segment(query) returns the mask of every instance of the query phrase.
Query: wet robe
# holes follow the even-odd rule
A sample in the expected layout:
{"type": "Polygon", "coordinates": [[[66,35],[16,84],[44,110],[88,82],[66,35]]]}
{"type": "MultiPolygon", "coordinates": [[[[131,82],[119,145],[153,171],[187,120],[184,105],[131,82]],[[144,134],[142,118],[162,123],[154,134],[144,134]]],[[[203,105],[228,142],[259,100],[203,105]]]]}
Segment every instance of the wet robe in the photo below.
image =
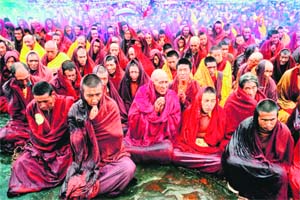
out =
{"type": "Polygon", "coordinates": [[[142,162],[157,161],[161,163],[165,163],[170,162],[172,151],[173,151],[172,142],[179,131],[180,119],[181,114],[179,100],[175,92],[171,90],[168,90],[164,97],[166,101],[163,111],[159,114],[154,111],[154,102],[158,97],[155,91],[153,82],[151,80],[149,83],[139,88],[137,92],[128,114],[128,131],[125,140],[126,149],[131,153],[132,157],[135,162],[142,162]]]}
{"type": "Polygon", "coordinates": [[[222,140],[224,136],[225,128],[225,114],[222,108],[217,104],[215,106],[211,114],[210,120],[205,132],[203,139],[208,145],[207,147],[200,146],[196,144],[197,136],[199,132],[201,124],[200,125],[201,113],[201,106],[202,92],[200,91],[195,99],[192,103],[183,113],[181,130],[174,144],[173,162],[174,164],[184,166],[190,168],[195,168],[203,172],[211,173],[215,173],[221,171],[221,161],[222,149],[218,146],[222,140]]]}
{"type": "Polygon", "coordinates": [[[300,181],[299,176],[300,178],[300,141],[299,139],[295,147],[294,152],[293,162],[291,168],[290,167],[289,179],[289,183],[292,190],[292,192],[294,200],[299,200],[300,198],[300,181]]]}
{"type": "MultiPolygon", "coordinates": [[[[31,90],[33,85],[27,87],[27,93],[26,98],[24,95],[15,78],[11,78],[10,80],[6,82],[3,86],[3,90],[8,102],[8,112],[10,116],[10,119],[6,125],[0,129],[0,136],[1,150],[11,153],[15,147],[20,146],[24,146],[29,138],[30,129],[29,129],[27,120],[25,114],[26,107],[33,98],[31,90]]],[[[35,78],[37,77],[30,77],[31,83],[32,84],[40,80],[35,78]]]]}
{"type": "Polygon", "coordinates": [[[95,197],[100,194],[105,194],[113,196],[118,195],[128,184],[133,177],[135,170],[135,165],[129,157],[129,155],[125,150],[122,142],[123,140],[123,135],[119,111],[115,102],[110,98],[104,95],[100,101],[99,106],[99,112],[95,119],[91,120],[88,118],[90,110],[89,106],[82,100],[80,100],[71,107],[68,117],[70,132],[70,141],[73,153],[73,161],[68,170],[67,176],[61,189],[60,196],[63,199],[79,198],[80,199],[90,199],[95,197]]]}
{"type": "Polygon", "coordinates": [[[255,99],[252,98],[244,92],[242,88],[238,87],[238,89],[228,97],[224,107],[224,110],[226,114],[226,120],[225,133],[224,138],[220,145],[223,149],[227,145],[231,137],[231,136],[241,122],[248,117],[252,116],[254,112],[256,106],[259,101],[266,98],[264,94],[259,90],[258,89],[256,94],[255,99]]]}
{"type": "Polygon", "coordinates": [[[25,150],[17,160],[13,163],[11,177],[10,177],[8,194],[13,195],[39,191],[43,189],[55,187],[61,183],[66,176],[67,170],[72,161],[72,154],[69,143],[69,133],[67,119],[68,112],[74,101],[72,97],[61,96],[57,95],[55,98],[55,104],[49,116],[46,115],[43,111],[39,109],[37,102],[34,99],[28,106],[26,112],[29,125],[32,133],[30,135],[30,144],[25,146],[25,150]]]}
{"type": "Polygon", "coordinates": [[[292,161],[294,143],[290,132],[286,125],[278,121],[277,122],[275,127],[271,132],[269,137],[265,143],[265,149],[258,134],[258,122],[255,122],[254,117],[249,117],[241,123],[233,135],[223,155],[223,167],[225,175],[230,184],[234,189],[238,190],[240,195],[252,199],[287,199],[288,180],[288,176],[287,172],[292,161]]]}

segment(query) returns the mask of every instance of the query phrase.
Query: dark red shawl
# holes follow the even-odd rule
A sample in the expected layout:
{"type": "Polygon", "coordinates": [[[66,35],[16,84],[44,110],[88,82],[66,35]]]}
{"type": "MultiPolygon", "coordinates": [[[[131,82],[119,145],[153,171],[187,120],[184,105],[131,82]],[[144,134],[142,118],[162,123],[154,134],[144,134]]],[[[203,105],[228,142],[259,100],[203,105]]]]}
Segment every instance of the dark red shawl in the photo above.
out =
{"type": "Polygon", "coordinates": [[[222,151],[218,146],[224,136],[225,128],[225,114],[222,108],[218,104],[217,102],[212,112],[211,119],[204,138],[205,142],[210,146],[208,147],[201,147],[195,144],[199,128],[200,112],[202,106],[201,101],[203,93],[203,90],[199,91],[194,100],[191,104],[183,113],[181,130],[174,145],[174,146],[185,152],[200,153],[217,153],[222,151]]]}
{"type": "Polygon", "coordinates": [[[299,200],[300,198],[300,178],[299,180],[300,174],[300,141],[299,139],[295,147],[294,152],[293,162],[291,167],[290,170],[289,177],[289,181],[292,191],[294,200],[299,200]]]}
{"type": "Polygon", "coordinates": [[[270,40],[266,40],[262,45],[260,49],[260,51],[263,55],[264,59],[270,60],[272,58],[278,54],[284,47],[283,43],[280,40],[276,46],[276,49],[274,53],[271,52],[271,45],[272,45],[270,40]]]}
{"type": "MultiPolygon", "coordinates": [[[[51,70],[44,65],[43,65],[41,61],[39,61],[39,65],[37,70],[35,71],[30,70],[30,73],[31,75],[40,77],[43,81],[47,81],[48,82],[52,80],[53,78],[53,74],[51,70]]],[[[46,55],[45,57],[44,55],[42,59],[46,59],[46,55]]]]}
{"type": "Polygon", "coordinates": [[[137,60],[141,63],[141,66],[149,77],[150,77],[155,68],[154,67],[154,66],[149,58],[150,57],[145,56],[144,53],[143,53],[141,48],[136,45],[133,45],[133,49],[134,48],[137,60]]]}
{"type": "Polygon", "coordinates": [[[144,70],[141,65],[141,63],[136,60],[131,60],[133,61],[130,61],[125,70],[125,74],[122,80],[121,81],[119,91],[120,96],[123,100],[127,113],[133,101],[134,97],[131,92],[131,86],[130,86],[132,81],[131,80],[129,72],[129,65],[130,67],[131,63],[135,63],[138,67],[139,71],[139,75],[137,81],[138,87],[139,87],[149,82],[149,80],[150,80],[148,76],[144,71],[144,70]]]}
{"type": "Polygon", "coordinates": [[[103,61],[105,57],[106,53],[106,52],[102,50],[104,50],[104,46],[102,42],[99,38],[95,38],[97,39],[92,40],[90,48],[88,52],[88,54],[92,59],[94,61],[95,65],[101,64],[103,61]],[[95,55],[94,55],[93,51],[93,47],[95,42],[99,42],[100,44],[99,52],[95,55]]]}
{"type": "Polygon", "coordinates": [[[77,58],[77,53],[79,48],[83,48],[81,47],[77,48],[76,48],[73,53],[71,60],[74,61],[75,64],[78,70],[79,71],[81,76],[83,76],[87,74],[89,74],[93,72],[93,67],[94,69],[95,64],[91,58],[88,54],[89,53],[86,53],[87,57],[86,65],[84,66],[83,67],[83,72],[80,72],[80,64],[77,58]]]}
{"type": "Polygon", "coordinates": [[[150,56],[150,60],[152,61],[153,65],[154,65],[153,58],[154,60],[154,56],[157,56],[159,58],[159,62],[158,66],[154,66],[156,69],[162,69],[162,68],[164,64],[164,60],[161,52],[157,49],[153,49],[152,51],[151,49],[150,56]]]}
{"type": "Polygon", "coordinates": [[[60,52],[64,52],[66,55],[69,49],[72,44],[72,41],[67,37],[65,37],[64,32],[62,30],[58,30],[58,28],[55,32],[59,34],[61,38],[61,41],[59,45],[58,43],[58,48],[60,52]]]}
{"type": "Polygon", "coordinates": [[[129,111],[128,118],[128,124],[129,128],[125,139],[127,144],[137,146],[147,146],[167,140],[165,139],[174,140],[179,130],[181,114],[180,110],[180,106],[178,98],[175,92],[171,90],[168,90],[165,96],[166,101],[164,109],[160,115],[157,114],[154,109],[154,103],[157,98],[157,95],[155,91],[153,82],[151,80],[149,83],[140,87],[137,92],[134,100],[129,111]]]}
{"type": "Polygon", "coordinates": [[[113,84],[117,91],[118,91],[120,86],[121,80],[122,80],[124,76],[124,72],[122,68],[120,66],[118,62],[116,64],[116,70],[114,74],[113,75],[109,74],[109,79],[113,84]]]}

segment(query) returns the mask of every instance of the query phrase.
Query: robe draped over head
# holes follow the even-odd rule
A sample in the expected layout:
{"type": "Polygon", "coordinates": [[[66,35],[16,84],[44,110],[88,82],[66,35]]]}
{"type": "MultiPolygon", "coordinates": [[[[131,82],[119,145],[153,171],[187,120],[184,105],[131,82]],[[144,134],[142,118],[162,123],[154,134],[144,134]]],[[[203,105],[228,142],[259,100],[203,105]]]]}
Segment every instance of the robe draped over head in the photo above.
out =
{"type": "Polygon", "coordinates": [[[58,29],[56,29],[55,32],[59,34],[61,39],[60,45],[59,43],[58,46],[59,51],[65,53],[66,55],[69,49],[72,44],[72,42],[69,38],[65,36],[63,31],[58,29]]]}
{"type": "MultiPolygon", "coordinates": [[[[53,76],[53,75],[52,71],[45,66],[41,61],[40,59],[39,61],[39,65],[37,70],[35,71],[30,70],[30,74],[34,76],[36,76],[42,79],[43,80],[48,82],[52,80],[53,76]]],[[[27,55],[28,58],[29,53],[34,52],[38,57],[38,54],[34,51],[30,51],[27,55]]]]}
{"type": "Polygon", "coordinates": [[[165,99],[165,106],[163,110],[159,115],[155,112],[154,108],[154,104],[157,98],[153,82],[151,80],[148,84],[141,86],[138,90],[129,111],[128,118],[128,131],[125,140],[129,145],[138,146],[142,146],[146,147],[163,141],[167,139],[172,141],[178,133],[180,124],[180,120],[181,116],[179,100],[175,92],[171,90],[167,90],[167,93],[164,95],[165,99]]]}
{"type": "Polygon", "coordinates": [[[256,94],[255,99],[252,98],[244,92],[242,88],[238,87],[238,89],[229,96],[224,106],[224,111],[226,114],[226,120],[225,133],[223,141],[222,141],[220,146],[224,149],[230,139],[232,134],[236,129],[240,123],[241,122],[245,119],[253,114],[256,106],[259,101],[266,98],[264,94],[258,89],[256,94]]]}
{"type": "Polygon", "coordinates": [[[276,123],[274,129],[270,132],[264,148],[260,139],[258,131],[258,126],[259,128],[257,117],[253,116],[248,118],[241,123],[233,135],[223,155],[223,166],[226,177],[232,187],[239,191],[239,194],[248,198],[259,199],[288,199],[287,196],[288,183],[287,172],[292,160],[294,142],[289,130],[286,125],[278,121],[276,123]]]}
{"type": "Polygon", "coordinates": [[[153,59],[154,61],[154,56],[157,56],[159,60],[159,62],[158,66],[155,66],[156,69],[160,69],[162,68],[164,64],[164,60],[161,52],[157,49],[152,49],[150,53],[150,59],[152,62],[154,66],[154,64],[153,59]]]}
{"type": "Polygon", "coordinates": [[[69,141],[69,133],[67,121],[67,117],[69,109],[74,102],[72,97],[68,97],[56,95],[53,109],[50,118],[50,120],[38,106],[38,105],[34,99],[27,107],[26,114],[31,132],[30,135],[30,139],[31,145],[25,146],[25,150],[21,156],[13,163],[11,178],[10,176],[8,195],[15,195],[24,193],[40,191],[40,190],[57,186],[62,182],[66,175],[68,166],[72,163],[72,156],[69,141]]]}
{"type": "Polygon", "coordinates": [[[95,65],[102,64],[103,61],[105,57],[106,53],[106,51],[103,51],[104,47],[105,46],[101,46],[101,44],[103,45],[102,41],[98,38],[96,38],[91,41],[91,47],[88,52],[88,54],[92,59],[94,61],[95,65]],[[95,42],[98,42],[100,46],[98,51],[97,54],[94,55],[93,48],[95,42]]]}
{"type": "Polygon", "coordinates": [[[292,55],[290,55],[288,62],[283,66],[280,65],[280,55],[283,50],[286,50],[286,47],[279,52],[278,53],[276,56],[271,59],[271,63],[272,62],[274,67],[272,76],[275,82],[278,83],[285,71],[286,71],[296,66],[296,63],[292,55]]]}
{"type": "MultiPolygon", "coordinates": [[[[69,58],[72,58],[74,51],[74,50],[78,48],[78,42],[76,39],[76,41],[72,43],[68,50],[67,55],[69,58]]],[[[89,50],[91,45],[89,41],[87,39],[86,43],[86,47],[85,48],[88,53],[89,50]]]]}
{"type": "Polygon", "coordinates": [[[121,68],[119,64],[118,59],[116,59],[117,61],[116,66],[116,70],[114,74],[112,75],[109,74],[109,79],[113,84],[114,86],[117,90],[118,92],[120,85],[120,84],[124,75],[125,74],[123,69],[121,68]]]}
{"type": "Polygon", "coordinates": [[[78,60],[77,55],[78,49],[81,49],[80,47],[78,48],[77,47],[74,51],[71,59],[75,64],[82,77],[87,74],[91,74],[93,71],[94,66],[95,68],[95,64],[91,58],[88,54],[89,53],[86,53],[87,57],[86,63],[85,66],[81,66],[78,60]],[[80,68],[83,67],[83,72],[80,71],[80,68]]]}
{"type": "Polygon", "coordinates": [[[89,114],[88,106],[84,100],[80,100],[71,107],[68,117],[70,132],[70,141],[73,152],[73,162],[69,168],[65,181],[61,189],[60,197],[64,199],[77,198],[85,198],[90,199],[101,193],[101,189],[99,179],[101,175],[100,170],[107,165],[117,161],[120,159],[129,155],[124,149],[123,142],[123,135],[119,111],[115,102],[108,96],[104,95],[100,101],[99,106],[99,112],[95,119],[91,120],[88,118],[89,114]]]}
{"type": "Polygon", "coordinates": [[[155,68],[154,67],[154,66],[149,58],[150,57],[145,56],[144,53],[143,53],[141,48],[136,45],[133,45],[134,51],[135,49],[136,58],[141,64],[141,66],[148,76],[150,77],[155,68]]]}
{"type": "Polygon", "coordinates": [[[219,144],[224,137],[225,127],[226,118],[223,109],[219,106],[217,102],[212,112],[209,124],[205,135],[203,139],[210,146],[206,147],[201,147],[196,144],[196,140],[199,128],[199,124],[201,108],[202,107],[201,102],[203,94],[204,89],[201,89],[196,95],[195,99],[192,101],[190,106],[183,112],[182,117],[182,124],[180,134],[176,137],[176,141],[174,147],[186,152],[197,153],[202,153],[206,154],[217,153],[222,151],[219,146],[219,144]]]}
{"type": "Polygon", "coordinates": [[[80,95],[80,88],[81,76],[77,68],[76,69],[76,77],[75,83],[70,83],[72,82],[68,80],[66,76],[63,75],[62,69],[59,69],[58,73],[50,83],[57,94],[62,95],[68,96],[72,96],[75,100],[76,101],[79,99],[80,95]]]}
{"type": "Polygon", "coordinates": [[[261,70],[261,72],[258,72],[256,69],[256,74],[258,79],[259,85],[259,87],[260,91],[264,93],[266,97],[275,101],[276,103],[278,99],[277,89],[277,86],[273,78],[269,77],[265,77],[264,73],[265,71],[266,70],[261,70]]]}
{"type": "Polygon", "coordinates": [[[260,51],[263,55],[264,59],[270,60],[272,58],[278,54],[284,47],[283,43],[279,41],[277,45],[276,43],[276,48],[275,52],[272,52],[271,49],[272,44],[271,40],[266,40],[262,45],[260,49],[260,51]]]}
{"type": "Polygon", "coordinates": [[[121,81],[119,91],[120,97],[123,99],[126,110],[128,112],[131,105],[133,101],[134,97],[132,94],[131,87],[132,80],[131,79],[129,71],[130,65],[133,63],[138,67],[139,71],[139,75],[136,82],[137,82],[138,86],[139,87],[149,82],[149,78],[142,67],[140,62],[137,60],[133,60],[131,61],[130,61],[125,70],[125,74],[122,80],[121,81]]]}

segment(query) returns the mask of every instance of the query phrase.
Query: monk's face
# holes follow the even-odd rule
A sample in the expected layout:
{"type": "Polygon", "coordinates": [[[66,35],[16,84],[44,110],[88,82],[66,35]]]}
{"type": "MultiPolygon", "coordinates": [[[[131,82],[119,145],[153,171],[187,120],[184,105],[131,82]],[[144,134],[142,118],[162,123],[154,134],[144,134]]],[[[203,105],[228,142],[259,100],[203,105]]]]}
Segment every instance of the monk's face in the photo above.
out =
{"type": "Polygon", "coordinates": [[[65,76],[69,81],[74,82],[75,82],[77,78],[76,74],[76,70],[74,69],[70,69],[72,70],[65,70],[64,73],[65,76]]]}
{"type": "Polygon", "coordinates": [[[279,58],[280,64],[281,65],[285,65],[289,60],[290,54],[288,54],[286,55],[281,53],[279,58]]]}
{"type": "Polygon", "coordinates": [[[61,37],[58,35],[53,35],[52,40],[56,42],[57,45],[59,45],[61,41],[61,37]]]}
{"type": "Polygon", "coordinates": [[[87,61],[87,54],[85,49],[79,49],[77,52],[77,59],[79,63],[81,66],[85,66],[87,61]]]}
{"type": "Polygon", "coordinates": [[[99,52],[100,48],[100,43],[97,41],[96,40],[93,44],[93,53],[96,54],[99,52]]]}
{"type": "Polygon", "coordinates": [[[199,37],[201,47],[202,46],[203,46],[207,45],[207,38],[206,34],[201,35],[199,37]]]}
{"type": "Polygon", "coordinates": [[[30,82],[30,75],[28,71],[29,70],[27,70],[24,68],[18,68],[18,70],[16,70],[15,77],[16,81],[17,79],[18,84],[21,88],[25,88],[30,82]]]}
{"type": "Polygon", "coordinates": [[[251,34],[251,29],[249,28],[245,28],[243,31],[243,35],[246,40],[250,38],[251,34]]]}
{"type": "Polygon", "coordinates": [[[131,61],[133,59],[136,58],[135,52],[134,48],[130,47],[128,51],[128,56],[131,61]]]}
{"type": "Polygon", "coordinates": [[[261,130],[265,132],[268,132],[273,130],[276,124],[277,120],[277,111],[267,112],[260,111],[259,113],[258,120],[258,124],[261,130]]]}
{"type": "Polygon", "coordinates": [[[17,41],[21,41],[23,36],[22,31],[20,30],[15,30],[14,33],[14,35],[17,41]]]}
{"type": "Polygon", "coordinates": [[[98,38],[98,34],[99,35],[97,30],[91,30],[91,35],[92,39],[98,38]]]}
{"type": "Polygon", "coordinates": [[[35,49],[34,48],[35,41],[34,40],[33,36],[30,35],[26,35],[23,39],[24,44],[31,50],[35,49]]]}
{"type": "Polygon", "coordinates": [[[183,26],[182,33],[184,37],[188,37],[189,35],[190,30],[188,26],[185,26],[184,28],[183,26]]]}
{"type": "Polygon", "coordinates": [[[153,58],[153,61],[155,65],[158,65],[160,60],[159,59],[159,58],[156,54],[153,58]]]}
{"type": "Polygon", "coordinates": [[[109,74],[112,75],[116,72],[116,63],[112,60],[107,61],[105,62],[105,66],[109,74]]]}
{"type": "Polygon", "coordinates": [[[279,34],[273,34],[270,39],[273,45],[274,44],[278,44],[279,40],[279,34]]]}
{"type": "Polygon", "coordinates": [[[273,73],[273,65],[271,64],[267,64],[265,65],[264,76],[267,77],[271,77],[273,73]]]}
{"type": "Polygon", "coordinates": [[[9,70],[11,70],[11,68],[12,64],[16,62],[14,57],[11,57],[7,59],[6,65],[9,70]]]}
{"type": "Polygon", "coordinates": [[[180,48],[184,47],[185,43],[186,42],[182,39],[179,39],[177,43],[178,47],[179,48],[180,48]]]}
{"type": "Polygon", "coordinates": [[[215,77],[216,75],[217,67],[217,63],[215,62],[208,62],[206,65],[207,68],[211,77],[215,77]]]}
{"type": "Polygon", "coordinates": [[[148,33],[145,35],[145,39],[148,45],[150,45],[152,42],[152,37],[150,33],[148,33]]]}
{"type": "Polygon", "coordinates": [[[251,81],[249,81],[245,83],[243,88],[242,88],[244,92],[252,98],[255,99],[256,94],[257,92],[257,88],[258,90],[256,83],[251,81]]]}
{"type": "Polygon", "coordinates": [[[108,73],[106,72],[102,73],[97,73],[97,75],[100,79],[103,85],[106,86],[108,83],[108,73]]]}
{"type": "Polygon", "coordinates": [[[79,36],[77,40],[78,46],[79,47],[80,46],[85,48],[86,46],[86,41],[85,37],[81,36],[80,37],[79,36]]]}
{"type": "Polygon", "coordinates": [[[190,44],[190,48],[192,52],[193,53],[197,53],[199,49],[199,45],[200,45],[199,41],[191,41],[190,44]]]}
{"type": "Polygon", "coordinates": [[[222,50],[222,57],[227,57],[227,56],[229,52],[229,45],[223,45],[221,46],[222,50]]]}
{"type": "Polygon", "coordinates": [[[211,113],[214,108],[216,104],[216,94],[208,92],[202,95],[201,103],[202,107],[202,112],[207,113],[205,114],[211,113]]]}
{"type": "Polygon", "coordinates": [[[51,61],[57,56],[58,50],[56,45],[45,45],[45,49],[48,61],[51,61]]]}
{"type": "Polygon", "coordinates": [[[245,42],[243,36],[239,36],[237,37],[236,38],[236,43],[239,45],[243,45],[245,42]]]}
{"type": "Polygon", "coordinates": [[[176,66],[178,59],[176,56],[170,56],[172,57],[168,57],[166,58],[168,67],[172,70],[176,70],[176,66]]]}
{"type": "Polygon", "coordinates": [[[50,95],[47,93],[43,95],[34,95],[34,98],[39,108],[43,111],[49,111],[53,109],[55,101],[55,95],[54,97],[53,93],[50,95]]]}
{"type": "Polygon", "coordinates": [[[185,64],[182,64],[178,65],[177,69],[177,73],[178,79],[184,81],[188,81],[190,76],[191,71],[189,67],[189,65],[185,64]]]}
{"type": "Polygon", "coordinates": [[[4,42],[0,42],[0,56],[4,56],[6,54],[7,50],[6,45],[5,46],[4,42]]]}
{"type": "Polygon", "coordinates": [[[27,57],[27,64],[30,69],[34,71],[38,69],[39,65],[39,60],[40,60],[37,54],[29,54],[27,57]]]}
{"type": "Polygon", "coordinates": [[[131,81],[136,82],[139,76],[139,72],[140,74],[138,66],[134,64],[135,65],[131,65],[129,69],[129,75],[131,79],[131,81]]]}
{"type": "Polygon", "coordinates": [[[93,107],[98,105],[103,95],[103,86],[100,84],[99,84],[95,87],[90,87],[83,85],[83,94],[84,98],[88,105],[93,107]]]}
{"type": "Polygon", "coordinates": [[[157,76],[153,81],[155,89],[155,91],[159,94],[163,96],[167,93],[168,87],[168,78],[166,74],[161,74],[157,76]]]}
{"type": "Polygon", "coordinates": [[[119,52],[119,45],[115,43],[112,43],[110,46],[110,54],[116,56],[118,56],[119,52]]]}
{"type": "Polygon", "coordinates": [[[220,49],[218,50],[214,50],[211,52],[211,56],[212,56],[216,59],[217,63],[221,63],[223,59],[222,52],[222,50],[220,49]]]}

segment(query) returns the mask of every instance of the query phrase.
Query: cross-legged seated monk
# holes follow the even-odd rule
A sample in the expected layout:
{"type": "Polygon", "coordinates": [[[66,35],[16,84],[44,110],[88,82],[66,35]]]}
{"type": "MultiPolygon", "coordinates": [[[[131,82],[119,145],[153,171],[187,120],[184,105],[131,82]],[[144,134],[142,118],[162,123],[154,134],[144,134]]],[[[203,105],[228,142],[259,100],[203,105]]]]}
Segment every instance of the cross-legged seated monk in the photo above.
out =
{"type": "Polygon", "coordinates": [[[28,127],[28,124],[25,113],[26,107],[33,98],[32,91],[31,93],[32,86],[36,81],[37,77],[30,76],[29,69],[26,64],[17,62],[12,65],[11,70],[13,77],[8,80],[3,86],[3,91],[7,99],[8,103],[8,112],[10,116],[9,122],[2,128],[0,128],[0,146],[2,151],[11,153],[17,146],[24,146],[26,142],[29,138],[30,131],[28,127]]]}
{"type": "Polygon", "coordinates": [[[175,139],[173,161],[177,165],[181,165],[190,168],[196,168],[201,171],[210,173],[219,172],[221,168],[221,161],[222,149],[218,146],[224,136],[225,126],[225,115],[223,109],[218,105],[216,92],[214,88],[210,87],[207,87],[198,93],[195,99],[192,103],[183,113],[181,130],[179,136],[175,139]]]}
{"type": "Polygon", "coordinates": [[[103,86],[97,75],[93,74],[89,74],[82,78],[81,87],[81,99],[74,103],[69,112],[68,119],[70,131],[70,141],[73,152],[73,161],[69,169],[64,183],[61,190],[60,197],[63,199],[90,199],[100,195],[107,195],[114,196],[123,191],[133,177],[136,166],[130,158],[123,145],[123,135],[119,111],[116,102],[109,97],[103,94],[103,86]]]}
{"type": "Polygon", "coordinates": [[[155,69],[151,76],[151,81],[147,84],[139,88],[135,96],[135,98],[130,108],[128,116],[128,131],[124,141],[127,149],[131,154],[132,157],[135,162],[157,161],[161,163],[166,163],[170,162],[171,157],[173,150],[172,142],[178,133],[181,113],[179,100],[175,92],[175,91],[168,89],[168,76],[162,69],[155,69]]]}
{"type": "Polygon", "coordinates": [[[294,142],[290,132],[287,126],[278,120],[278,108],[276,102],[270,99],[265,99],[258,103],[253,116],[246,119],[241,123],[232,136],[230,141],[223,155],[223,167],[225,176],[233,188],[238,191],[240,195],[250,199],[288,199],[288,173],[287,173],[292,162],[293,154],[294,142]]]}
{"type": "Polygon", "coordinates": [[[55,187],[62,182],[66,175],[68,167],[72,161],[72,154],[69,143],[69,133],[67,119],[68,111],[74,101],[72,97],[61,96],[55,94],[52,87],[48,82],[43,81],[35,84],[32,90],[34,99],[27,107],[26,114],[31,132],[30,137],[30,143],[26,145],[24,151],[12,165],[12,171],[9,183],[8,196],[12,196],[26,193],[39,191],[43,189],[55,187]]]}

